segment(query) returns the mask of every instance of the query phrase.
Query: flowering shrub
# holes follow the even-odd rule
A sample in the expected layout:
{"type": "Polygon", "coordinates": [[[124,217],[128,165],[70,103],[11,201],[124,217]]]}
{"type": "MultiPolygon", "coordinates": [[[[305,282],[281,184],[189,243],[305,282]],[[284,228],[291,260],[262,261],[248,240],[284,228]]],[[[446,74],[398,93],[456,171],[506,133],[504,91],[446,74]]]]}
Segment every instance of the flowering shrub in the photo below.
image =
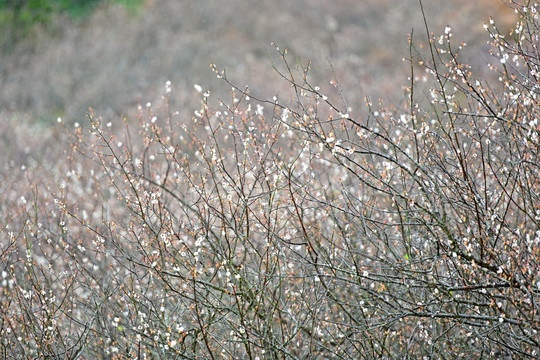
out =
{"type": "Polygon", "coordinates": [[[236,86],[215,66],[216,75],[232,87],[231,98],[214,109],[209,105],[210,94],[197,85],[202,95],[201,107],[189,123],[168,107],[172,84],[166,83],[164,106],[140,105],[137,129],[126,120],[121,127],[90,113],[90,136],[77,126],[65,162],[53,170],[67,174],[61,185],[46,191],[36,186],[32,197],[6,199],[19,214],[2,222],[2,324],[0,347],[5,357],[59,358],[321,358],[491,358],[502,357],[537,358],[539,349],[540,250],[538,52],[539,25],[536,4],[516,7],[521,19],[509,37],[501,35],[494,23],[487,24],[498,82],[490,85],[474,76],[473,69],[458,60],[464,44],[454,47],[450,26],[438,37],[427,28],[427,48],[418,50],[411,35],[408,104],[394,109],[367,100],[364,114],[353,114],[334,79],[328,88],[310,83],[308,66],[291,67],[285,50],[276,49],[281,59],[274,69],[290,86],[290,93],[267,100],[236,86]]]}

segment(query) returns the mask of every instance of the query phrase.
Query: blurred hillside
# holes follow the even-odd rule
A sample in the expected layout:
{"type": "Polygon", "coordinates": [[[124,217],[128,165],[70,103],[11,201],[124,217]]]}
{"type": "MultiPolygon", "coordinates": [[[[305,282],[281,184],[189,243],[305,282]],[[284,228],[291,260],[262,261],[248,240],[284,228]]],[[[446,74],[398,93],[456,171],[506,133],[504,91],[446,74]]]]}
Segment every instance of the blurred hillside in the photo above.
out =
{"type": "MultiPolygon", "coordinates": [[[[210,63],[226,69],[229,78],[239,85],[249,85],[254,91],[266,96],[276,93],[285,85],[271,69],[272,65],[268,55],[276,55],[270,42],[288,48],[291,55],[313,63],[313,80],[328,83],[332,76],[332,66],[352,106],[365,96],[382,97],[394,101],[401,101],[401,85],[406,84],[407,66],[400,60],[408,54],[407,35],[413,29],[418,41],[426,38],[418,0],[323,0],[227,1],[211,0],[205,1],[148,0],[135,12],[117,4],[102,5],[86,18],[59,17],[47,28],[23,39],[8,52],[0,53],[0,107],[2,114],[29,115],[35,122],[50,123],[60,115],[69,122],[82,121],[89,106],[99,114],[112,117],[136,109],[137,104],[161,98],[166,80],[172,81],[174,105],[190,114],[197,105],[197,95],[192,86],[196,83],[223,97],[225,87],[208,68],[210,63]]],[[[452,26],[455,42],[467,41],[471,57],[489,60],[483,47],[487,38],[481,26],[491,16],[508,26],[514,21],[511,11],[498,0],[469,1],[463,0],[425,0],[424,4],[432,32],[441,33],[446,25],[452,26]]],[[[477,60],[476,67],[486,66],[477,60]]]]}

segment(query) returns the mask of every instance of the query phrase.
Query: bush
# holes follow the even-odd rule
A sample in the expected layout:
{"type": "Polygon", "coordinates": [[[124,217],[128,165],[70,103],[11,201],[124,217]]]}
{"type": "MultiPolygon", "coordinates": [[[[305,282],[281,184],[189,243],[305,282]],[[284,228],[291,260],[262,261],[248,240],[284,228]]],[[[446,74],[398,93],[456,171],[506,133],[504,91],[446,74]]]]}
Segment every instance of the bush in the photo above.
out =
{"type": "Polygon", "coordinates": [[[366,100],[365,115],[353,115],[335,79],[327,89],[309,82],[309,66],[291,67],[285,50],[276,49],[282,61],[274,69],[290,85],[291,93],[267,101],[235,86],[222,71],[214,70],[232,88],[231,99],[213,110],[206,92],[191,124],[186,122],[167,106],[171,90],[168,83],[163,107],[140,106],[137,130],[126,122],[123,130],[90,113],[91,137],[77,127],[66,162],[53,170],[68,174],[65,182],[53,189],[54,201],[36,187],[24,198],[8,198],[19,216],[3,226],[2,258],[3,280],[1,350],[6,357],[117,358],[314,358],[537,358],[539,350],[540,232],[538,111],[539,67],[537,7],[516,7],[522,17],[508,38],[499,33],[494,23],[488,25],[498,82],[490,85],[474,76],[473,70],[459,61],[459,50],[452,43],[450,27],[439,37],[429,31],[426,52],[419,52],[411,35],[410,82],[407,90],[408,104],[394,109],[366,100]]]}
{"type": "MultiPolygon", "coordinates": [[[[41,29],[50,25],[57,16],[66,13],[75,18],[88,16],[96,6],[105,1],[101,0],[0,0],[0,29],[2,33],[0,37],[3,46],[9,51],[17,42],[37,29],[41,29]]],[[[141,0],[112,0],[116,3],[119,3],[131,8],[135,8],[141,4],[141,0]]]]}

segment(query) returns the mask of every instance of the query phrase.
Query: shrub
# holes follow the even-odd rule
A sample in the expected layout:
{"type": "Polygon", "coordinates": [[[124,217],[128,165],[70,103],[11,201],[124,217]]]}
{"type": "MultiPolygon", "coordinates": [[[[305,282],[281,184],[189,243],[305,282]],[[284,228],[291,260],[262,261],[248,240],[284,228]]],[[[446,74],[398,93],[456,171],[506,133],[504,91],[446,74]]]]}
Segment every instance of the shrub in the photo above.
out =
{"type": "Polygon", "coordinates": [[[327,88],[309,83],[309,65],[291,67],[286,51],[275,47],[282,61],[273,68],[290,86],[290,94],[266,100],[232,84],[224,72],[213,69],[232,88],[230,101],[221,100],[218,109],[212,109],[206,92],[192,122],[188,124],[167,106],[171,90],[168,83],[163,107],[140,106],[137,130],[127,121],[122,129],[90,113],[91,137],[77,127],[63,169],[69,176],[54,193],[54,201],[36,190],[31,206],[19,203],[21,223],[4,227],[2,244],[3,280],[1,348],[4,356],[112,358],[366,358],[452,358],[537,357],[539,349],[540,243],[538,104],[538,21],[536,4],[516,7],[521,19],[509,37],[501,35],[494,23],[485,25],[490,35],[498,82],[490,85],[474,76],[473,69],[459,62],[459,51],[450,40],[451,29],[436,37],[426,24],[427,46],[419,52],[411,35],[408,103],[395,109],[367,101],[364,115],[352,114],[336,80],[327,88]]]}
{"type": "MultiPolygon", "coordinates": [[[[2,32],[0,39],[3,47],[7,50],[11,50],[15,43],[28,36],[31,32],[41,28],[49,26],[55,18],[64,13],[68,13],[72,17],[84,17],[89,15],[96,6],[104,2],[101,0],[0,0],[0,29],[2,32]]],[[[141,4],[141,0],[114,0],[114,2],[122,4],[133,9],[141,4]]]]}

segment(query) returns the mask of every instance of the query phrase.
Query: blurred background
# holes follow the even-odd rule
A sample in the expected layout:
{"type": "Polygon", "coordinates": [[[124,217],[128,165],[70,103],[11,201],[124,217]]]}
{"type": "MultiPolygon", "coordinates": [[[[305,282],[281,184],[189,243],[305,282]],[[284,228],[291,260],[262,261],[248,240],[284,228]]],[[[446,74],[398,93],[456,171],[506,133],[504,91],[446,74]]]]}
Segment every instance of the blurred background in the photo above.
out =
{"type": "MultiPolygon", "coordinates": [[[[220,69],[226,69],[228,78],[240,86],[249,85],[253,92],[269,98],[286,85],[272,70],[271,56],[279,58],[271,43],[287,48],[293,59],[312,62],[312,81],[328,84],[334,75],[341,84],[351,107],[362,103],[364,96],[381,97],[394,104],[404,100],[402,86],[407,85],[408,67],[401,59],[408,56],[407,35],[414,29],[414,36],[420,44],[426,37],[418,0],[207,0],[203,1],[187,0],[0,0],[0,122],[22,119],[47,127],[61,117],[68,123],[83,122],[89,107],[112,121],[137,110],[137,105],[161,99],[167,79],[172,82],[172,105],[190,117],[199,105],[199,95],[192,86],[197,83],[217,97],[227,96],[228,86],[216,78],[209,66],[212,62],[220,69]]],[[[481,26],[493,16],[501,28],[509,28],[515,20],[513,12],[500,0],[423,0],[431,31],[442,34],[446,26],[451,26],[456,45],[463,41],[469,45],[465,55],[480,73],[490,60],[486,50],[487,35],[481,26]]]]}

